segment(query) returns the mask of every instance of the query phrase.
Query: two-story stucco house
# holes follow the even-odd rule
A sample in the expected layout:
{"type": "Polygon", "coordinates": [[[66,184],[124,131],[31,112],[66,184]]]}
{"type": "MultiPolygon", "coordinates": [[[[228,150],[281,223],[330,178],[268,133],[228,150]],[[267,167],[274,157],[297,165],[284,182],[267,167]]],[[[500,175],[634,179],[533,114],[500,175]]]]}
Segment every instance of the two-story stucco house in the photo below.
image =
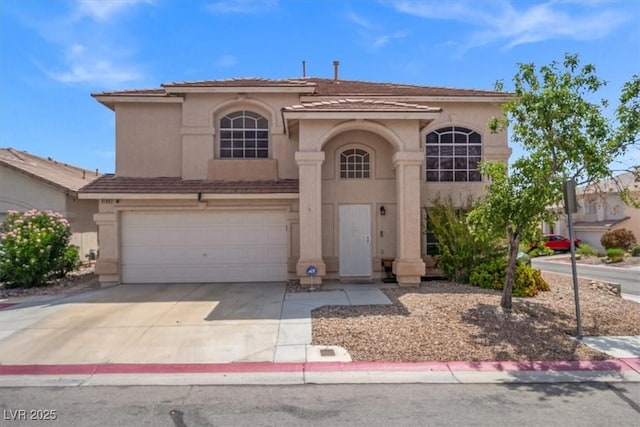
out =
{"type": "MultiPolygon", "coordinates": [[[[603,235],[609,231],[624,228],[633,232],[637,239],[640,239],[640,209],[624,203],[621,196],[621,190],[628,191],[631,198],[637,200],[640,196],[640,181],[637,175],[631,172],[623,174],[586,186],[577,189],[577,200],[579,208],[578,212],[573,215],[573,224],[576,237],[597,249],[600,253],[604,254],[605,250],[600,241],[603,235]]],[[[555,224],[543,223],[543,232],[547,233],[554,232],[568,236],[568,220],[566,215],[562,215],[555,224]]]]}
{"type": "Polygon", "coordinates": [[[400,285],[417,285],[425,273],[426,244],[424,235],[422,208],[437,196],[480,195],[486,186],[477,168],[480,160],[506,161],[510,154],[505,133],[491,134],[486,125],[491,116],[498,115],[507,95],[498,92],[343,80],[336,78],[242,79],[168,83],[158,89],[105,92],[92,95],[116,114],[116,171],[83,188],[81,197],[99,200],[100,211],[95,217],[99,230],[100,256],[95,269],[102,283],[283,281],[298,278],[303,285],[319,285],[323,278],[369,280],[382,276],[382,259],[393,259],[393,270],[400,285]]]}

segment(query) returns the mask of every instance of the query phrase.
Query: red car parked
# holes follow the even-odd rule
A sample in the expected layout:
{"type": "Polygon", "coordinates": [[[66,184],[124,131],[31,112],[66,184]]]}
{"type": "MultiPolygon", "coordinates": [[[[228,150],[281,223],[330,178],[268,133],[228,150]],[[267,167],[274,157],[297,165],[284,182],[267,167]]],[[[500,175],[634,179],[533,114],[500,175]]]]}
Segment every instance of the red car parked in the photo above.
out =
{"type": "MultiPolygon", "coordinates": [[[[570,251],[570,239],[560,235],[554,234],[548,234],[543,236],[545,246],[555,251],[570,251]]],[[[582,240],[576,238],[574,241],[575,247],[578,247],[582,240]]]]}

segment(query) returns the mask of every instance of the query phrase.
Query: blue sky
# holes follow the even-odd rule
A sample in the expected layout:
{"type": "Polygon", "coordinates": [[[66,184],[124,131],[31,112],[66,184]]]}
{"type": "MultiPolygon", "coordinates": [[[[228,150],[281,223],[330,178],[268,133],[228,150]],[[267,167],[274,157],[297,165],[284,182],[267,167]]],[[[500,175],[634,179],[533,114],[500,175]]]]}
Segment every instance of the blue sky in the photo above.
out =
{"type": "MultiPolygon", "coordinates": [[[[90,93],[108,90],[157,87],[163,82],[241,77],[289,78],[301,76],[301,62],[306,59],[308,76],[333,77],[332,60],[340,60],[340,78],[468,88],[492,89],[495,81],[504,78],[507,90],[518,61],[543,64],[562,59],[564,53],[578,53],[584,63],[594,64],[600,77],[610,82],[601,95],[616,104],[621,86],[640,70],[640,0],[448,0],[89,0],[0,0],[0,147],[10,147],[107,173],[114,170],[114,114],[90,97],[90,93]]],[[[639,162],[637,150],[630,161],[639,162]]]]}

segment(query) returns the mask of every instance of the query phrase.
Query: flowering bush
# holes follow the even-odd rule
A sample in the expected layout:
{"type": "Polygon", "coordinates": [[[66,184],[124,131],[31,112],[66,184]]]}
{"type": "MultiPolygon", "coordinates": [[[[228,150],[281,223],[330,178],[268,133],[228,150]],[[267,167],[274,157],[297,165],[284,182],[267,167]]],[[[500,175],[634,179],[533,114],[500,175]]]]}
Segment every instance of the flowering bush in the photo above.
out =
{"type": "Polygon", "coordinates": [[[70,243],[71,233],[69,223],[61,214],[48,211],[41,211],[31,210],[24,213],[10,211],[2,224],[0,231],[0,277],[9,287],[30,287],[42,285],[52,276],[63,276],[70,271],[77,269],[80,264],[78,253],[70,243]]]}

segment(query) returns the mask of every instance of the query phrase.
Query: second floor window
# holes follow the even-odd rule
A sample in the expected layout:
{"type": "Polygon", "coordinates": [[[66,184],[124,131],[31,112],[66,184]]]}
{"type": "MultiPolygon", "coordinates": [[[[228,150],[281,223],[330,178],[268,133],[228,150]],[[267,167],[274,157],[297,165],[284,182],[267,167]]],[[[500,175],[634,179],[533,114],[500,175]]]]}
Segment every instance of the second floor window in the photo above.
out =
{"type": "Polygon", "coordinates": [[[347,179],[370,178],[370,158],[369,153],[364,150],[358,149],[347,149],[342,152],[340,156],[340,179],[347,179]]]}
{"type": "Polygon", "coordinates": [[[426,136],[426,182],[458,182],[481,181],[481,176],[478,167],[482,154],[482,142],[480,133],[462,127],[452,126],[433,131],[426,136]]]}
{"type": "Polygon", "coordinates": [[[269,129],[268,120],[264,117],[250,111],[237,111],[224,116],[220,121],[220,158],[227,159],[246,159],[269,158],[269,129]]]}

